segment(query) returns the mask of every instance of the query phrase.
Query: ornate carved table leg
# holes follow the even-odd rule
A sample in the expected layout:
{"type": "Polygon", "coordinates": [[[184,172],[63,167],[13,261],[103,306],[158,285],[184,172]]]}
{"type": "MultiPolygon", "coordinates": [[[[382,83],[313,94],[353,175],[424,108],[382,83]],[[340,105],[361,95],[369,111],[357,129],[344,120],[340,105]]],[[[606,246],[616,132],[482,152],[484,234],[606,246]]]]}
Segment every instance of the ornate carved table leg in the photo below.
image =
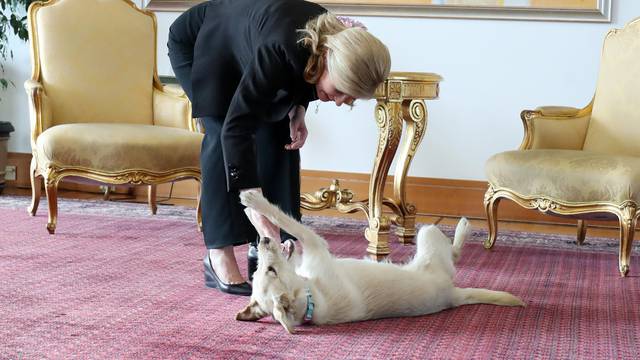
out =
{"type": "Polygon", "coordinates": [[[412,242],[416,233],[415,226],[415,221],[416,207],[412,204],[406,202],[406,193],[405,188],[406,180],[406,176],[416,151],[424,135],[427,124],[427,110],[423,100],[405,100],[402,104],[402,116],[406,127],[404,133],[400,147],[400,153],[396,167],[394,177],[394,205],[391,209],[395,209],[397,215],[394,222],[397,227],[395,232],[399,237],[400,242],[407,244],[412,242]]]}
{"type": "Polygon", "coordinates": [[[341,190],[337,181],[329,188],[324,188],[313,194],[301,194],[301,207],[310,210],[320,210],[334,207],[341,212],[348,213],[360,210],[366,213],[368,220],[368,226],[365,231],[365,236],[368,242],[367,252],[374,258],[379,260],[390,253],[388,238],[391,222],[398,226],[396,233],[403,243],[411,243],[415,234],[415,206],[406,201],[405,180],[412,160],[425,133],[427,118],[427,112],[423,100],[438,98],[440,77],[436,74],[395,72],[390,74],[387,80],[377,88],[374,96],[377,100],[375,116],[378,127],[378,142],[376,156],[369,184],[369,199],[356,202],[352,201],[353,195],[349,190],[341,190]],[[394,174],[394,198],[383,198],[387,174],[402,137],[401,153],[394,174]],[[390,217],[383,213],[383,206],[387,206],[395,213],[390,217]],[[406,133],[402,138],[403,124],[406,124],[406,133]]]}
{"type": "Polygon", "coordinates": [[[369,242],[367,251],[372,257],[379,259],[390,253],[388,242],[388,236],[390,225],[390,221],[388,217],[383,214],[383,199],[385,183],[389,169],[397,149],[401,135],[402,129],[402,105],[399,101],[390,103],[379,100],[375,112],[376,120],[379,130],[377,151],[369,186],[369,202],[368,214],[369,226],[365,231],[365,236],[369,242]]]}

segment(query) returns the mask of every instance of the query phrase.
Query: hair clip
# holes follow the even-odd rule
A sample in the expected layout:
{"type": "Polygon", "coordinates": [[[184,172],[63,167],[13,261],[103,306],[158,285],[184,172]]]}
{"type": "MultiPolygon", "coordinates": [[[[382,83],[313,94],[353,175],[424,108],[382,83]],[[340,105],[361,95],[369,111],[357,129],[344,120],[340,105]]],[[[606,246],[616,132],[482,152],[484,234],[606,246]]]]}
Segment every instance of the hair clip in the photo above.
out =
{"type": "Polygon", "coordinates": [[[348,28],[357,27],[364,28],[362,29],[367,30],[367,27],[362,23],[357,20],[344,16],[336,16],[336,18],[342,22],[342,24],[348,28]]]}

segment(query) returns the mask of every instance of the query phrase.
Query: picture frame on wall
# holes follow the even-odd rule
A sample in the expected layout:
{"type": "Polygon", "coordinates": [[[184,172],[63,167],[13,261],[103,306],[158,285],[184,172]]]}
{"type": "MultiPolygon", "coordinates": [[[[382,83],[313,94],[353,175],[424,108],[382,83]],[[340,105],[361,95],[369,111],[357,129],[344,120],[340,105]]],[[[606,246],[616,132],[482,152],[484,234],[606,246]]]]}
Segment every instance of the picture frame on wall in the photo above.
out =
{"type": "MultiPolygon", "coordinates": [[[[611,12],[612,0],[319,0],[314,2],[318,3],[335,13],[341,15],[367,16],[412,17],[445,18],[495,19],[512,20],[557,21],[597,22],[611,22],[611,12]]],[[[154,11],[182,11],[204,0],[145,0],[145,7],[154,11]]]]}

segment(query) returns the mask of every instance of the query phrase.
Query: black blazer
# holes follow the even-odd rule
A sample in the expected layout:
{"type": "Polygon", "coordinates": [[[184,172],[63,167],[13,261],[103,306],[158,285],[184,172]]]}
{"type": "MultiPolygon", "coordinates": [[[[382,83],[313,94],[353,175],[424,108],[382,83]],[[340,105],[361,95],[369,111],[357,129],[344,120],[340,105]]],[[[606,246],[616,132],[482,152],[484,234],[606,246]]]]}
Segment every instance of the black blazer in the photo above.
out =
{"type": "Polygon", "coordinates": [[[253,136],[260,121],[282,121],[294,105],[308,106],[308,102],[316,99],[314,86],[304,81],[303,74],[310,52],[298,43],[300,35],[296,30],[303,28],[308,20],[326,12],[324,8],[314,3],[298,0],[213,0],[195,6],[183,14],[170,28],[170,51],[193,52],[192,79],[193,117],[209,116],[224,119],[221,137],[229,190],[259,187],[253,136]]]}

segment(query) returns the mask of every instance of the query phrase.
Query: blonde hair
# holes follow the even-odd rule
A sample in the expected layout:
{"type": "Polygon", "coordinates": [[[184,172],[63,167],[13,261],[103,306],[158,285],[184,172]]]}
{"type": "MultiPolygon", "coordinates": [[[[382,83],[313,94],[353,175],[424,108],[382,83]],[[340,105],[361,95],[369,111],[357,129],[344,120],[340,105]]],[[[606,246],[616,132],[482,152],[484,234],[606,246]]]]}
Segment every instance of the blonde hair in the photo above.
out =
{"type": "Polygon", "coordinates": [[[313,84],[317,83],[326,67],[330,78],[338,90],[353,97],[364,99],[372,98],[377,87],[388,77],[391,62],[388,48],[378,39],[362,27],[347,27],[331,13],[325,13],[308,21],[304,29],[300,30],[304,35],[300,41],[311,53],[304,72],[304,79],[308,82],[313,84]]]}

